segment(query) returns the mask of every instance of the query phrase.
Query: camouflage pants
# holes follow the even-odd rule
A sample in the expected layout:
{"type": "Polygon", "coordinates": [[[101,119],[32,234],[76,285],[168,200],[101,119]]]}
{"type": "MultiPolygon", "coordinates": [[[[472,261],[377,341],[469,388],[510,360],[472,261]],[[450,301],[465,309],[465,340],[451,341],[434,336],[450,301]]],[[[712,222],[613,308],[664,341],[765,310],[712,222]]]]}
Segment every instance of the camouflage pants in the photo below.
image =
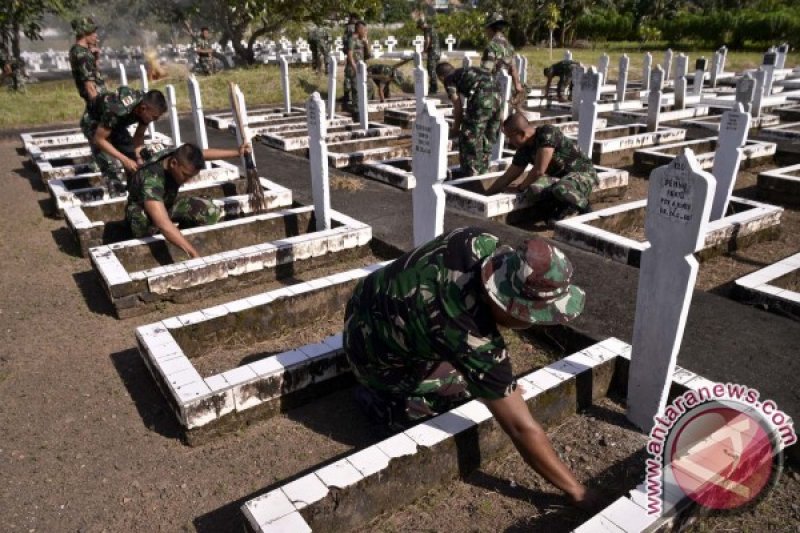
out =
{"type": "Polygon", "coordinates": [[[466,383],[462,375],[449,363],[443,362],[438,365],[405,399],[406,413],[410,420],[416,420],[448,411],[471,397],[466,387],[466,383]]]}
{"type": "Polygon", "coordinates": [[[435,69],[440,60],[440,56],[429,56],[427,60],[426,67],[429,82],[428,95],[435,95],[438,91],[438,80],[435,69]]]}
{"type": "MultiPolygon", "coordinates": [[[[223,212],[210,199],[196,197],[180,197],[169,211],[170,220],[184,228],[188,227],[217,224],[223,212]]],[[[137,204],[129,203],[126,207],[126,219],[134,237],[138,238],[156,234],[158,230],[151,222],[143,208],[137,204]]]]}
{"type": "MultiPolygon", "coordinates": [[[[123,184],[127,179],[126,173],[120,162],[115,158],[99,149],[92,141],[95,130],[90,128],[90,122],[88,113],[84,113],[81,122],[81,129],[89,142],[94,162],[98,170],[104,177],[109,194],[113,196],[121,194],[125,189],[123,184]]],[[[112,130],[109,141],[116,149],[130,159],[136,159],[134,140],[125,128],[116,130],[112,130]]]]}
{"type": "Polygon", "coordinates": [[[356,98],[355,93],[356,76],[355,69],[351,68],[346,62],[344,71],[343,88],[343,103],[351,107],[356,98]]]}
{"type": "Polygon", "coordinates": [[[323,71],[327,74],[328,72],[328,66],[327,62],[329,53],[327,47],[327,46],[317,43],[309,43],[310,49],[312,55],[311,64],[313,70],[319,72],[323,71]]]}
{"type": "Polygon", "coordinates": [[[552,192],[554,198],[563,203],[577,207],[579,209],[585,209],[589,204],[589,200],[592,190],[598,183],[598,179],[594,170],[591,171],[575,172],[570,173],[561,178],[547,176],[543,176],[530,185],[527,194],[529,199],[534,202],[538,200],[541,194],[544,190],[549,188],[552,192]]]}
{"type": "Polygon", "coordinates": [[[492,148],[499,136],[501,103],[500,95],[494,91],[486,94],[476,93],[469,97],[459,133],[459,144],[460,168],[464,177],[488,173],[489,164],[492,148]]]}
{"type": "Polygon", "coordinates": [[[557,96],[560,98],[567,96],[571,96],[572,92],[572,75],[570,71],[569,73],[564,75],[560,76],[557,84],[557,96]],[[565,89],[569,89],[568,94],[565,94],[565,89]]]}

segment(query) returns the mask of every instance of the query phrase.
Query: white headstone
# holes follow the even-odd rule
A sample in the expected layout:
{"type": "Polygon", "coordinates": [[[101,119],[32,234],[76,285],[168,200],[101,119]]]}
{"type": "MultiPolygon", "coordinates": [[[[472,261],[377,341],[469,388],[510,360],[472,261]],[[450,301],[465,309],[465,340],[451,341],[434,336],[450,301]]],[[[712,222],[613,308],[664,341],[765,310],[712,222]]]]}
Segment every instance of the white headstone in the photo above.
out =
{"type": "Polygon", "coordinates": [[[470,57],[466,56],[464,56],[462,60],[462,68],[466,69],[471,67],[471,61],[470,57]]]}
{"type": "Polygon", "coordinates": [[[565,50],[564,55],[564,60],[570,61],[573,59],[573,55],[570,50],[565,50]]]}
{"type": "Polygon", "coordinates": [[[580,106],[580,113],[578,131],[578,146],[581,150],[588,158],[592,158],[593,145],[597,115],[598,110],[597,106],[600,95],[600,90],[602,82],[602,75],[592,67],[585,73],[581,76],[579,89],[582,94],[580,106]]]}
{"type": "Polygon", "coordinates": [[[445,194],[442,188],[442,183],[446,178],[447,158],[448,124],[433,102],[427,101],[417,114],[414,124],[412,143],[412,166],[416,184],[412,192],[414,246],[422,245],[442,233],[445,208],[445,194]]]}
{"type": "Polygon", "coordinates": [[[394,49],[394,48],[397,44],[398,40],[394,37],[395,36],[389,35],[385,41],[388,53],[393,53],[394,49]]]}
{"type": "Polygon", "coordinates": [[[603,53],[600,57],[598,63],[597,72],[602,76],[601,81],[601,85],[605,83],[607,79],[608,70],[609,66],[610,58],[607,54],[603,53]]]}
{"type": "Polygon", "coordinates": [[[312,182],[312,193],[317,232],[331,229],[330,200],[328,165],[328,154],[326,138],[327,132],[327,124],[324,104],[318,92],[313,92],[306,105],[309,137],[309,154],[312,182]]]}
{"type": "Polygon", "coordinates": [[[685,100],[687,89],[688,57],[681,53],[678,55],[676,65],[674,86],[675,100],[674,109],[680,110],[685,108],[685,100]]]}
{"type": "Polygon", "coordinates": [[[374,58],[380,58],[383,54],[383,48],[381,44],[378,40],[375,40],[372,45],[371,47],[372,55],[374,58]]]}
{"type": "Polygon", "coordinates": [[[702,94],[702,90],[704,81],[704,77],[707,64],[707,60],[703,57],[696,60],[695,68],[695,72],[693,82],[693,96],[699,96],[702,94]]]}
{"type": "Polygon", "coordinates": [[[721,75],[724,71],[727,57],[728,50],[727,47],[724,45],[717,50],[721,53],[721,59],[719,67],[719,72],[721,75]]]}
{"type": "MultiPolygon", "coordinates": [[[[511,92],[512,80],[510,75],[506,72],[505,68],[501,68],[496,77],[496,84],[501,98],[500,123],[502,124],[508,116],[509,101],[511,97],[511,92]]],[[[491,156],[491,160],[496,160],[501,159],[505,142],[505,137],[501,128],[496,141],[492,148],[491,156]]]]}
{"type": "Polygon", "coordinates": [[[357,63],[356,74],[356,83],[359,125],[361,129],[366,130],[368,126],[368,119],[369,115],[368,108],[368,101],[367,82],[368,80],[366,64],[363,60],[357,63]]]}
{"type": "Polygon", "coordinates": [[[773,51],[769,51],[764,56],[763,64],[761,68],[765,73],[764,88],[763,92],[764,96],[770,96],[772,93],[772,89],[774,78],[774,72],[777,59],[777,53],[773,51]]]}
{"type": "Polygon", "coordinates": [[[291,112],[291,102],[289,72],[288,61],[286,56],[281,55],[279,58],[279,63],[281,75],[281,85],[283,93],[283,106],[285,114],[291,112]]]}
{"type": "Polygon", "coordinates": [[[428,75],[426,69],[421,66],[415,66],[413,70],[414,82],[414,88],[416,103],[416,112],[419,113],[425,101],[428,91],[428,75]]]}
{"type": "Polygon", "coordinates": [[[643,91],[648,91],[650,88],[650,78],[653,64],[652,59],[652,55],[649,51],[645,55],[643,62],[641,89],[643,91]]]}
{"type": "Polygon", "coordinates": [[[648,132],[656,132],[659,126],[661,108],[661,101],[663,89],[664,73],[660,65],[658,65],[652,70],[649,82],[648,105],[648,113],[647,128],[648,132]]]}
{"type": "Polygon", "coordinates": [[[784,69],[785,67],[786,58],[788,54],[789,50],[789,45],[786,43],[784,43],[778,47],[777,53],[776,68],[779,69],[784,69]]]}
{"type": "Polygon", "coordinates": [[[571,108],[571,119],[574,121],[578,120],[580,115],[580,104],[582,100],[582,92],[580,89],[581,80],[586,71],[585,67],[584,67],[579,64],[572,65],[572,80],[573,84],[571,108]]]}
{"type": "Polygon", "coordinates": [[[629,59],[627,55],[623,54],[620,59],[619,63],[617,83],[617,101],[622,103],[625,99],[625,95],[627,86],[629,63],[629,59]]]}
{"type": "Polygon", "coordinates": [[[124,65],[121,61],[118,66],[120,75],[120,86],[126,86],[128,85],[127,74],[125,65],[124,65]]]}
{"type": "Polygon", "coordinates": [[[172,138],[175,147],[178,147],[182,144],[181,139],[180,127],[176,102],[175,90],[173,85],[166,85],[166,96],[168,107],[168,112],[172,138]]]}
{"type": "MultiPolygon", "coordinates": [[[[149,83],[147,71],[144,65],[139,64],[139,68],[142,85],[142,92],[146,94],[149,90],[149,83]]],[[[155,125],[152,121],[148,126],[147,130],[148,134],[151,139],[155,137],[155,125]]]]}
{"type": "Polygon", "coordinates": [[[763,68],[760,68],[754,72],[755,90],[751,114],[755,118],[759,118],[762,109],[766,77],[767,75],[763,68]]]}
{"type": "MultiPolygon", "coordinates": [[[[236,130],[237,144],[250,143],[251,136],[248,124],[249,121],[244,96],[238,85],[234,85],[230,94],[231,102],[231,108],[233,112],[233,119],[236,126],[236,130]],[[234,98],[241,114],[241,121],[234,108],[234,98]]],[[[246,159],[242,155],[242,166],[246,168],[246,159]]],[[[253,162],[255,162],[255,157],[252,153],[253,162]]]]}
{"type": "Polygon", "coordinates": [[[453,47],[456,42],[455,38],[452,34],[448,34],[447,38],[445,40],[445,44],[446,42],[448,52],[452,52],[453,51],[453,47]]]}
{"type": "Polygon", "coordinates": [[[423,62],[422,55],[420,52],[414,52],[413,57],[413,63],[415,67],[418,67],[423,66],[423,62]]]}
{"type": "Polygon", "coordinates": [[[741,105],[737,103],[734,108],[723,113],[720,123],[720,127],[712,172],[717,184],[710,217],[711,221],[717,220],[723,217],[727,210],[729,201],[739,169],[743,152],[743,148],[747,139],[751,121],[750,113],[745,113],[741,105]]]}
{"type": "Polygon", "coordinates": [[[722,59],[722,54],[718,51],[713,54],[711,68],[709,72],[710,79],[709,81],[709,85],[712,89],[716,87],[718,74],[720,73],[719,66],[722,59]]]}
{"type": "MultiPolygon", "coordinates": [[[[187,80],[187,85],[189,97],[192,109],[192,118],[194,126],[195,136],[195,142],[200,148],[204,150],[208,148],[208,142],[201,96],[198,82],[192,73],[187,80]]],[[[210,163],[206,161],[206,168],[210,168],[210,163]]]]}
{"type": "Polygon", "coordinates": [[[664,81],[670,79],[671,68],[672,64],[673,56],[673,52],[670,48],[665,51],[662,67],[664,72],[664,81]]]}
{"type": "Polygon", "coordinates": [[[415,52],[421,53],[423,51],[424,47],[424,36],[420,35],[417,35],[412,42],[415,52]]]}
{"type": "Polygon", "coordinates": [[[715,186],[714,177],[701,169],[690,149],[686,150],[667,165],[656,169],[650,174],[645,223],[645,233],[649,242],[641,257],[627,399],[627,418],[646,433],[654,425],[654,417],[662,412],[665,406],[683,335],[699,265],[693,254],[704,242],[715,186]]]}
{"type": "Polygon", "coordinates": [[[525,84],[527,81],[527,74],[528,58],[519,54],[515,54],[514,58],[514,62],[518,75],[520,83],[525,84]]]}
{"type": "Polygon", "coordinates": [[[750,73],[747,73],[737,80],[735,96],[735,102],[741,105],[744,112],[749,113],[751,112],[756,89],[756,81],[750,73]]]}
{"type": "Polygon", "coordinates": [[[335,116],[336,97],[337,85],[337,60],[333,53],[330,53],[327,59],[328,63],[328,118],[332,120],[335,116]]]}

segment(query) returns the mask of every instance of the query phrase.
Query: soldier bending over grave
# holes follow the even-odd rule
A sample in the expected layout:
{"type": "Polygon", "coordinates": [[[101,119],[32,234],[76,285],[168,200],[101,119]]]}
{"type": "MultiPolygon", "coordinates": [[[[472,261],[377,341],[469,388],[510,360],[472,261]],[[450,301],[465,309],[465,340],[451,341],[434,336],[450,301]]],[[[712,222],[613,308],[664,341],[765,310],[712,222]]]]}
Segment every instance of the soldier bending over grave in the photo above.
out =
{"type": "Polygon", "coordinates": [[[459,148],[460,166],[463,177],[487,173],[492,147],[499,137],[501,100],[494,78],[485,70],[475,67],[455,69],[450,63],[442,62],[436,68],[437,77],[443,82],[448,96],[453,105],[453,129],[459,138],[459,148]],[[466,113],[463,111],[460,95],[468,99],[466,113]]]}
{"type": "Polygon", "coordinates": [[[98,96],[91,107],[86,109],[80,122],[81,128],[89,143],[96,163],[105,178],[108,191],[111,196],[117,196],[124,193],[123,174],[118,167],[120,163],[128,177],[136,172],[141,164],[152,155],[144,146],[144,135],[148,125],[159,118],[167,109],[166,99],[161,91],[153,90],[146,93],[123,86],[115,93],[105,93],[98,96]],[[134,135],[129,135],[128,126],[137,125],[134,135]]]}
{"type": "Polygon", "coordinates": [[[556,87],[557,97],[559,101],[564,101],[567,96],[564,89],[568,89],[570,97],[572,94],[572,71],[573,67],[581,63],[574,61],[565,59],[554,64],[549,67],[544,68],[544,73],[546,80],[544,91],[545,98],[549,98],[549,92],[553,77],[558,77],[558,82],[556,87]]]}
{"type": "Polygon", "coordinates": [[[580,315],[586,294],[571,282],[573,267],[563,252],[538,237],[524,242],[518,249],[500,245],[496,237],[477,228],[460,228],[444,234],[408,253],[359,282],[346,308],[343,345],[347,358],[359,383],[354,397],[373,422],[398,432],[420,420],[451,409],[470,398],[477,398],[486,405],[528,465],[568,495],[574,505],[588,510],[597,506],[598,494],[585,488],[558,457],[541,425],[533,418],[522,396],[522,386],[515,383],[511,361],[499,328],[525,329],[534,325],[562,324],[580,315]]]}
{"type": "Polygon", "coordinates": [[[550,225],[572,214],[590,212],[589,198],[593,189],[598,183],[598,178],[592,161],[581,152],[575,141],[568,138],[557,127],[550,125],[532,127],[522,113],[514,113],[504,121],[503,130],[509,141],[517,150],[509,167],[485,192],[489,195],[500,193],[521,175],[529,163],[534,166],[524,179],[511,186],[513,192],[526,191],[534,204],[538,215],[550,225]]]}
{"type": "Polygon", "coordinates": [[[76,35],[76,40],[69,52],[69,57],[72,75],[79,94],[86,104],[87,109],[92,106],[98,95],[106,92],[105,81],[98,67],[98,57],[99,53],[98,44],[97,26],[92,18],[86,16],[85,18],[73,20],[71,25],[76,35]]]}
{"type": "Polygon", "coordinates": [[[134,237],[140,238],[160,232],[170,242],[184,251],[192,258],[200,257],[198,253],[180,232],[175,223],[185,226],[194,226],[216,224],[222,214],[219,208],[209,199],[200,197],[177,197],[180,186],[194,177],[204,168],[206,159],[222,159],[239,157],[251,151],[250,144],[243,144],[238,149],[210,149],[202,150],[194,144],[187,143],[176,149],[163,151],[156,155],[134,174],[128,184],[128,200],[126,208],[126,220],[134,237]]]}

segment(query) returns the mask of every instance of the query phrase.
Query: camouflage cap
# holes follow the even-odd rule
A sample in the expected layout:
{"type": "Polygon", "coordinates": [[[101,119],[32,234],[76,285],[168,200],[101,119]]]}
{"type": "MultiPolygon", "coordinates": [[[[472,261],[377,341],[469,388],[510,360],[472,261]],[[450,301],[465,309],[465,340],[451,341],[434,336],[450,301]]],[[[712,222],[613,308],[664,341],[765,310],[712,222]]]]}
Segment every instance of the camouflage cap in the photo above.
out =
{"type": "Polygon", "coordinates": [[[75,19],[70,23],[77,37],[81,37],[93,33],[97,30],[97,25],[92,17],[82,17],[84,18],[75,19]]]}
{"type": "Polygon", "coordinates": [[[573,268],[571,263],[561,250],[539,237],[524,241],[516,250],[506,246],[499,247],[494,254],[486,259],[482,266],[482,279],[488,294],[492,301],[514,318],[532,324],[548,325],[565,323],[579,315],[583,311],[585,296],[583,290],[571,283],[573,268]]]}
{"type": "Polygon", "coordinates": [[[486,20],[484,27],[486,28],[498,26],[508,26],[509,22],[504,18],[502,14],[496,12],[489,15],[486,20]]]}

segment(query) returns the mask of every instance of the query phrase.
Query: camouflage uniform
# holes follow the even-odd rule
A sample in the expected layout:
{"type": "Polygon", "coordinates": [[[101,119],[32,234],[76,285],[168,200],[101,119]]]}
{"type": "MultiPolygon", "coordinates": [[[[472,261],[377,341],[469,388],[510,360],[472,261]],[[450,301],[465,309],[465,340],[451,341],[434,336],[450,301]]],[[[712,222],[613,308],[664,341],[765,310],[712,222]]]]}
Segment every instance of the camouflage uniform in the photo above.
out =
{"type": "Polygon", "coordinates": [[[484,259],[493,254],[498,245],[497,238],[476,228],[461,228],[442,235],[405,255],[359,282],[346,308],[343,347],[357,380],[369,389],[390,397],[403,399],[409,416],[414,418],[414,411],[424,414],[443,411],[471,396],[495,400],[509,395],[515,388],[510,358],[484,296],[481,268],[484,259]]]}
{"type": "Polygon", "coordinates": [[[221,210],[209,199],[197,197],[178,197],[179,186],[168,171],[164,167],[164,160],[172,156],[175,150],[167,150],[156,155],[137,171],[128,184],[128,201],[126,207],[126,220],[134,237],[138,238],[154,234],[158,231],[145,212],[144,204],[147,199],[163,202],[171,220],[185,227],[190,226],[217,224],[221,216],[221,210]]]}
{"type": "MultiPolygon", "coordinates": [[[[131,159],[136,160],[134,141],[128,130],[129,126],[139,123],[133,111],[140,103],[144,95],[141,91],[122,86],[114,93],[105,93],[97,97],[93,106],[85,111],[80,122],[81,129],[89,142],[94,159],[99,170],[104,176],[110,194],[115,195],[123,190],[122,183],[125,179],[125,173],[119,162],[112,156],[99,149],[94,142],[94,136],[98,126],[103,126],[111,130],[108,141],[120,152],[131,159]]],[[[142,157],[146,157],[146,150],[142,150],[142,157]]]]}
{"type": "Polygon", "coordinates": [[[430,25],[424,29],[424,36],[426,40],[430,38],[430,46],[427,52],[427,61],[426,66],[429,82],[429,94],[432,95],[438,93],[438,79],[435,72],[436,66],[440,60],[441,54],[438,31],[431,25],[430,25]]]}
{"type": "MultiPolygon", "coordinates": [[[[569,88],[570,95],[572,91],[572,75],[573,67],[580,64],[579,62],[568,60],[563,60],[553,64],[550,68],[551,77],[558,77],[557,92],[558,97],[563,97],[565,88],[569,88]]],[[[549,86],[547,88],[549,91],[549,86]]]]}
{"type": "Polygon", "coordinates": [[[390,87],[391,83],[395,83],[402,89],[405,83],[405,79],[400,70],[389,65],[385,64],[373,64],[368,66],[367,70],[368,74],[373,80],[380,92],[382,84],[384,97],[390,97],[390,87]]]}
{"type": "Polygon", "coordinates": [[[481,60],[481,68],[485,70],[494,76],[504,67],[510,75],[512,70],[514,51],[513,47],[502,33],[497,32],[487,46],[483,52],[481,60]]]}
{"type": "Polygon", "coordinates": [[[85,101],[87,110],[92,103],[85,88],[85,84],[88,80],[94,83],[98,96],[106,92],[105,83],[104,79],[98,68],[96,57],[89,49],[76,43],[70,48],[69,57],[73,78],[80,97],[85,101]]]}
{"type": "MultiPolygon", "coordinates": [[[[347,75],[347,66],[345,63],[345,76],[343,82],[343,102],[347,105],[349,105],[354,87],[353,86],[354,82],[347,75]]],[[[355,32],[355,24],[346,24],[342,40],[343,52],[345,56],[345,61],[347,61],[346,57],[350,47],[350,41],[355,32]]]]}
{"type": "Polygon", "coordinates": [[[545,189],[550,189],[556,200],[584,211],[588,206],[592,190],[599,182],[593,163],[580,150],[575,142],[565,136],[559,128],[551,125],[537,127],[532,140],[516,151],[512,161],[513,166],[524,168],[534,162],[538,149],[552,147],[555,151],[544,175],[530,185],[528,192],[529,198],[534,202],[538,200],[545,189]]]}
{"type": "Polygon", "coordinates": [[[318,72],[324,70],[327,75],[328,72],[327,60],[329,53],[329,47],[330,35],[328,29],[323,27],[319,27],[311,30],[309,37],[309,44],[312,55],[312,68],[318,72]]]}
{"type": "MultiPolygon", "coordinates": [[[[344,85],[350,96],[349,105],[354,118],[358,120],[357,90],[356,87],[357,79],[356,70],[350,65],[349,61],[346,60],[344,85]]],[[[354,34],[349,38],[346,48],[352,51],[354,60],[357,66],[359,61],[365,61],[370,58],[369,47],[354,34]]]]}
{"type": "Polygon", "coordinates": [[[500,126],[501,98],[493,78],[483,69],[471,67],[467,69],[457,69],[444,80],[445,89],[450,96],[464,95],[468,100],[459,131],[459,144],[460,166],[463,176],[481,175],[487,173],[492,147],[498,138],[500,126]]]}
{"type": "Polygon", "coordinates": [[[198,33],[193,36],[193,47],[197,56],[197,61],[195,68],[200,74],[209,75],[215,74],[216,70],[215,60],[213,54],[202,54],[197,52],[196,49],[200,48],[205,49],[212,49],[212,43],[210,39],[206,39],[202,37],[202,33],[198,33]]]}

